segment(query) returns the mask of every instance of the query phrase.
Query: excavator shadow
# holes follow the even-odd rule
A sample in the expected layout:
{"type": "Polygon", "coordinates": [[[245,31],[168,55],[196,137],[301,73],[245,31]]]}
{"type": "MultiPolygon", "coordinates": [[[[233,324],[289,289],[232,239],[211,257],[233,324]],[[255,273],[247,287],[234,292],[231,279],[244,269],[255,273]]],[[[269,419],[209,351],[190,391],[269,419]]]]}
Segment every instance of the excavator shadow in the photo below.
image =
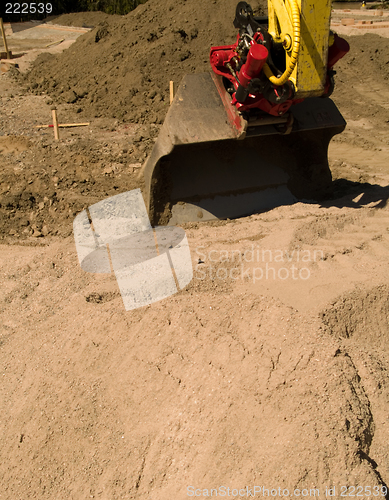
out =
{"type": "Polygon", "coordinates": [[[321,207],[326,208],[332,207],[343,208],[347,207],[354,208],[363,208],[369,205],[369,208],[380,209],[384,209],[388,205],[389,195],[389,186],[382,186],[365,182],[361,183],[344,179],[336,179],[331,185],[325,197],[321,201],[321,207]]]}

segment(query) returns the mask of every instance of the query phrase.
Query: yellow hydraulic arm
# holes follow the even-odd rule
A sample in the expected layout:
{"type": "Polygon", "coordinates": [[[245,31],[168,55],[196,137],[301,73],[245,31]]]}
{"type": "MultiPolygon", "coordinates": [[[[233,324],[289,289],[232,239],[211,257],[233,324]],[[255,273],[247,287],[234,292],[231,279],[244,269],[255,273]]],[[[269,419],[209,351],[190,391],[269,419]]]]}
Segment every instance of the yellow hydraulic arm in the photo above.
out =
{"type": "Polygon", "coordinates": [[[282,75],[274,75],[270,67],[265,65],[264,70],[266,75],[274,85],[282,85],[289,79],[293,82],[296,88],[296,98],[303,98],[313,96],[319,96],[323,94],[326,78],[332,2],[328,0],[268,0],[269,32],[273,39],[273,42],[282,44],[285,50],[286,64],[286,69],[282,75]]]}

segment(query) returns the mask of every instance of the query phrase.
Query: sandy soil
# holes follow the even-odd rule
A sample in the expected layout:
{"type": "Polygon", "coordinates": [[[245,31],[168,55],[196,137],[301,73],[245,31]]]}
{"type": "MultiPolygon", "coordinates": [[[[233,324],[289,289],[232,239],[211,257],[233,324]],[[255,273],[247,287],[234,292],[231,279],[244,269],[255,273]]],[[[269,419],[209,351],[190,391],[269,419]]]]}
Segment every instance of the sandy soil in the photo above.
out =
{"type": "MultiPolygon", "coordinates": [[[[191,249],[195,277],[185,289],[168,299],[134,311],[125,312],[114,276],[87,274],[80,269],[71,231],[74,216],[82,209],[113,194],[143,186],[138,172],[156,136],[165,108],[156,104],[156,122],[148,119],[149,100],[140,106],[139,124],[130,119],[137,106],[128,105],[128,117],[114,117],[116,102],[104,112],[96,107],[59,99],[59,93],[45,84],[29,92],[9,72],[1,76],[0,197],[0,286],[1,445],[0,456],[0,499],[185,499],[190,485],[201,490],[221,487],[250,488],[319,488],[323,498],[326,488],[335,487],[339,499],[342,485],[378,488],[389,483],[388,446],[389,362],[389,227],[388,194],[389,122],[388,39],[359,31],[362,36],[348,38],[352,52],[337,66],[337,85],[333,98],[348,122],[347,130],[330,144],[330,160],[334,181],[327,201],[302,202],[238,220],[184,225],[191,249]],[[61,122],[91,121],[89,128],[61,129],[61,142],[55,142],[51,131],[34,126],[51,122],[51,105],[56,104],[61,122]]],[[[54,81],[61,67],[69,67],[69,51],[45,63],[43,55],[27,79],[30,88],[46,67],[47,81],[54,81]]],[[[158,21],[156,0],[151,0],[151,19],[143,9],[132,14],[153,28],[158,21]]],[[[82,36],[72,47],[85,48],[94,39],[100,27],[82,36]]],[[[188,0],[177,7],[191,13],[194,3],[188,0]]],[[[174,69],[177,75],[188,70],[185,61],[174,69]]],[[[160,85],[161,104],[165,101],[164,82],[160,85]]],[[[65,83],[73,76],[63,72],[65,83]]],[[[230,12],[221,25],[230,23],[230,12]]],[[[89,25],[83,13],[81,24],[89,25]]]]}

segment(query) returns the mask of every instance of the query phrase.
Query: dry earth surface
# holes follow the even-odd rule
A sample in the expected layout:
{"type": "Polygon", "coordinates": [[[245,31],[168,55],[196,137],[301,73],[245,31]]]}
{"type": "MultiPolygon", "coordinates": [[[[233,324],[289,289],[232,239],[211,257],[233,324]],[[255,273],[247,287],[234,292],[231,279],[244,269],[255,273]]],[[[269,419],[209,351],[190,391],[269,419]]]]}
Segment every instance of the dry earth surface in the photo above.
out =
{"type": "Polygon", "coordinates": [[[262,486],[268,488],[319,488],[323,498],[327,487],[335,487],[339,499],[342,486],[381,487],[389,482],[389,267],[389,170],[389,39],[370,33],[347,37],[352,50],[337,67],[337,85],[333,98],[348,122],[347,130],[330,145],[330,160],[334,183],[327,201],[306,201],[237,220],[185,225],[193,260],[194,280],[172,298],[126,313],[114,276],[84,273],[79,265],[72,235],[73,217],[84,208],[107,197],[142,186],[140,167],[150,150],[167,109],[169,78],[178,81],[184,73],[206,70],[208,46],[233,41],[234,1],[151,1],[122,18],[83,14],[63,16],[56,24],[94,27],[60,55],[41,54],[28,75],[11,71],[0,76],[0,206],[0,383],[0,498],[5,500],[34,499],[139,499],[162,500],[187,498],[189,485],[202,489],[262,486]],[[61,129],[61,141],[55,142],[51,130],[35,128],[51,121],[51,105],[56,104],[61,123],[91,120],[88,128],[61,129]]]}

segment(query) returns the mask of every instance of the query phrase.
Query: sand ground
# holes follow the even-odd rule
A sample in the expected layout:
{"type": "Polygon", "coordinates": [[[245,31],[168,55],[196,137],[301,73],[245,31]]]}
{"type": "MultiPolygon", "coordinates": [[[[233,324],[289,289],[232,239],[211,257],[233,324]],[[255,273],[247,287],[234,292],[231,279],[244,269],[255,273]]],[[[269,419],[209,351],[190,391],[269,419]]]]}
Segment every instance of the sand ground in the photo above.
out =
{"type": "MultiPolygon", "coordinates": [[[[83,208],[114,194],[143,185],[138,172],[158,132],[158,113],[163,113],[164,96],[162,87],[154,123],[135,123],[98,112],[93,116],[80,104],[40,89],[38,82],[33,95],[12,72],[1,74],[0,201],[1,228],[0,263],[0,411],[0,498],[5,500],[34,499],[185,499],[194,489],[233,488],[303,489],[318,488],[323,498],[327,488],[336,487],[336,497],[371,491],[381,498],[389,481],[389,370],[389,264],[389,171],[388,38],[357,30],[359,36],[349,36],[351,52],[339,66],[334,100],[349,124],[345,132],[331,143],[329,157],[334,181],[332,195],[323,202],[305,201],[241,219],[184,226],[191,250],[194,278],[188,286],[169,299],[126,313],[114,275],[87,274],[79,266],[72,234],[72,220],[83,208]],[[51,121],[51,105],[56,104],[61,122],[76,122],[90,118],[90,127],[62,130],[60,143],[55,141],[51,130],[35,128],[51,121]]],[[[53,78],[58,78],[60,64],[68,64],[65,53],[53,62],[53,78]]],[[[36,66],[29,85],[41,70],[44,61],[36,66]]]]}

